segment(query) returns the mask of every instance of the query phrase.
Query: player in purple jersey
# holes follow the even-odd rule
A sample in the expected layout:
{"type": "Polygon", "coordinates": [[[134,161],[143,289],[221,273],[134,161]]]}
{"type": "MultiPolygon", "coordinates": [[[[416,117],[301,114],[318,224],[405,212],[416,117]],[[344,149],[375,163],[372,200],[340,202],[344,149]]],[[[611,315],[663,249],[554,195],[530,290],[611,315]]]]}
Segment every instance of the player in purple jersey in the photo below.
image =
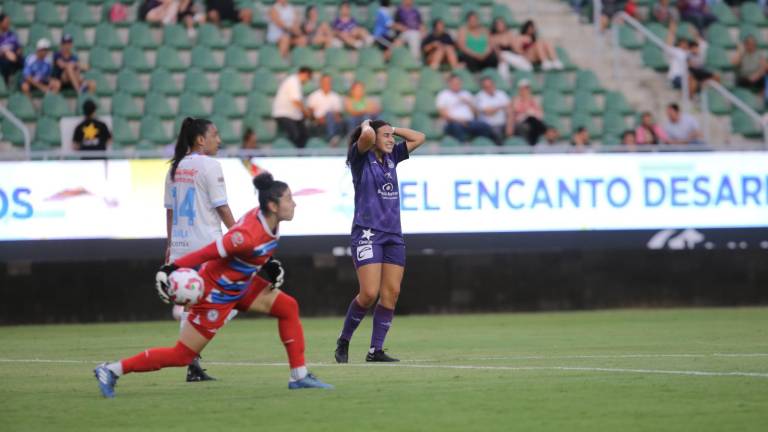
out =
{"type": "Polygon", "coordinates": [[[347,363],[350,339],[371,306],[378,300],[373,316],[374,320],[370,348],[366,357],[367,362],[398,362],[383,351],[384,340],[392,322],[405,266],[405,246],[401,229],[399,188],[396,170],[397,164],[408,158],[410,153],[425,142],[424,133],[405,128],[394,127],[382,120],[366,120],[352,132],[346,164],[351,168],[355,193],[355,207],[351,238],[352,255],[360,286],[359,292],[349,306],[341,334],[337,342],[335,356],[337,363],[347,363]],[[404,139],[396,144],[396,137],[404,139]]]}

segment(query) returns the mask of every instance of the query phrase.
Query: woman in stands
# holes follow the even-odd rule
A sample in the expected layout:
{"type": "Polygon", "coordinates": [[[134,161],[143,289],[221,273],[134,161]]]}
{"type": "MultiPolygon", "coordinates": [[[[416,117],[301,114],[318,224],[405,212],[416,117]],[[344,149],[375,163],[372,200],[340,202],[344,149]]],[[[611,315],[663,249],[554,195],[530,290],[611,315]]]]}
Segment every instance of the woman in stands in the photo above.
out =
{"type": "Polygon", "coordinates": [[[520,34],[526,38],[522,46],[523,52],[526,58],[533,64],[541,64],[542,70],[562,70],[564,66],[558,57],[556,51],[551,43],[547,41],[539,39],[537,34],[537,30],[533,21],[528,19],[521,27],[520,34]]]}
{"type": "Polygon", "coordinates": [[[366,120],[351,133],[347,164],[351,169],[355,193],[355,208],[351,239],[352,255],[360,286],[359,292],[349,306],[335,352],[335,358],[338,363],[347,363],[349,343],[355,330],[371,307],[378,301],[374,311],[372,336],[366,362],[398,362],[383,351],[384,340],[392,322],[405,266],[405,246],[400,225],[400,203],[396,165],[409,158],[409,154],[425,142],[425,134],[410,129],[394,127],[382,120],[366,120]]]}
{"type": "Polygon", "coordinates": [[[306,39],[308,44],[320,47],[327,49],[331,47],[333,40],[333,33],[330,26],[327,22],[320,21],[317,6],[309,5],[305,11],[305,19],[301,26],[301,30],[306,39]]]}
{"type": "Polygon", "coordinates": [[[460,58],[466,65],[468,70],[472,72],[478,72],[486,68],[493,68],[497,67],[498,62],[490,42],[490,34],[487,28],[482,25],[476,12],[471,11],[466,14],[466,24],[459,29],[457,37],[457,43],[460,53],[460,58]]]}
{"type": "Polygon", "coordinates": [[[267,313],[278,319],[279,333],[288,355],[290,367],[289,389],[318,388],[333,388],[307,371],[304,355],[305,344],[297,300],[279,290],[283,282],[284,272],[280,262],[272,258],[278,244],[280,222],[293,220],[295,205],[291,191],[286,183],[274,180],[271,174],[263,173],[252,180],[259,193],[259,206],[249,211],[222,237],[202,248],[177,259],[161,268],[156,277],[156,288],[161,299],[168,302],[168,275],[178,268],[195,268],[202,265],[199,273],[205,282],[205,292],[202,300],[191,308],[187,324],[183,327],[177,343],[171,347],[149,349],[117,362],[100,364],[94,371],[101,393],[108,398],[114,397],[114,387],[119,377],[127,373],[153,371],[168,367],[186,366],[201,352],[225,323],[229,312],[233,310],[267,313]]]}
{"type": "Polygon", "coordinates": [[[533,66],[524,55],[523,49],[523,45],[529,38],[517,35],[513,31],[509,29],[504,19],[499,16],[493,20],[491,31],[491,44],[499,61],[498,70],[502,78],[509,81],[510,77],[510,66],[516,70],[533,71],[533,66]]]}
{"type": "MultiPolygon", "coordinates": [[[[178,136],[173,158],[165,180],[165,198],[167,238],[165,262],[170,262],[186,254],[199,249],[222,236],[221,222],[228,228],[236,222],[228,205],[225,182],[220,163],[213,158],[217,153],[221,142],[216,126],[208,120],[187,117],[183,122],[178,136]]],[[[201,368],[196,358],[189,366],[187,373],[187,382],[212,380],[201,368]]],[[[173,315],[183,328],[186,316],[184,307],[176,305],[173,309],[173,315]]]]}

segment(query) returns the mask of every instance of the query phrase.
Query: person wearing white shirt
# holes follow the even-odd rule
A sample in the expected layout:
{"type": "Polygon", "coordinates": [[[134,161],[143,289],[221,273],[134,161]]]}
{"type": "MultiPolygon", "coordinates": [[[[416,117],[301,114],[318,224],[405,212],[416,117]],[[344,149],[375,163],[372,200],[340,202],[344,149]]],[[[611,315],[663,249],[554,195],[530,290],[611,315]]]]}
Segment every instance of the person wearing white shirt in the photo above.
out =
{"type": "Polygon", "coordinates": [[[286,134],[289,140],[298,148],[305,148],[308,138],[308,134],[306,126],[304,122],[305,115],[309,113],[303,102],[302,88],[303,84],[311,79],[312,75],[312,69],[308,67],[301,67],[297,73],[287,76],[279,86],[272,107],[272,116],[277,122],[278,130],[286,134]]]}
{"type": "Polygon", "coordinates": [[[679,106],[675,103],[672,103],[667,106],[667,114],[668,120],[663,126],[663,130],[667,135],[669,144],[702,144],[699,123],[695,118],[688,114],[680,112],[679,106]]]}
{"type": "Polygon", "coordinates": [[[436,106],[441,117],[445,122],[445,133],[464,143],[478,136],[483,136],[493,140],[498,144],[500,143],[487,123],[479,120],[475,120],[475,99],[470,92],[462,89],[462,83],[461,78],[456,75],[451,75],[448,81],[449,88],[445,89],[438,93],[436,100],[436,106]]]}
{"type": "Polygon", "coordinates": [[[343,110],[343,102],[341,96],[332,90],[332,77],[329,75],[323,75],[320,80],[320,88],[311,93],[307,99],[307,106],[311,112],[311,119],[313,124],[325,130],[325,137],[334,148],[343,132],[343,123],[341,114],[343,110]]]}
{"type": "Polygon", "coordinates": [[[481,83],[482,90],[475,95],[475,103],[478,113],[478,120],[487,123],[492,129],[498,140],[503,140],[505,128],[507,122],[506,113],[510,100],[506,93],[496,88],[495,82],[489,77],[483,77],[481,83]]]}
{"type": "Polygon", "coordinates": [[[269,11],[269,16],[266,39],[268,43],[277,44],[282,57],[286,59],[289,55],[291,47],[296,46],[306,46],[307,42],[307,38],[302,34],[301,27],[300,16],[293,6],[289,5],[288,0],[277,0],[269,11]]]}

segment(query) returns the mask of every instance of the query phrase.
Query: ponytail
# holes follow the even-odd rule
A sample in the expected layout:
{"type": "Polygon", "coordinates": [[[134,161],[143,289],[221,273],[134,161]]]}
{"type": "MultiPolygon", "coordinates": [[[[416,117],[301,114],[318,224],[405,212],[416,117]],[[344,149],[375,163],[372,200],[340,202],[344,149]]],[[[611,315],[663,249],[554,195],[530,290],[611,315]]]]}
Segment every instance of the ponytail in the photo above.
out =
{"type": "MultiPolygon", "coordinates": [[[[352,146],[359,140],[362,133],[362,124],[353,130],[350,136],[348,147],[348,152],[346,161],[346,165],[350,166],[352,158],[351,156],[352,146]]],[[[379,128],[391,124],[383,120],[371,120],[370,125],[376,133],[379,128]]]]}
{"type": "Polygon", "coordinates": [[[274,180],[272,174],[268,172],[265,172],[253,178],[253,183],[259,194],[258,198],[261,212],[266,214],[270,213],[268,205],[269,202],[279,203],[280,198],[288,188],[287,184],[281,181],[274,180]]]}
{"type": "Polygon", "coordinates": [[[174,151],[174,155],[170,162],[172,164],[170,173],[170,177],[173,182],[176,171],[180,162],[192,149],[198,136],[205,136],[208,128],[211,122],[205,119],[196,119],[191,117],[187,117],[183,120],[174,151]]]}

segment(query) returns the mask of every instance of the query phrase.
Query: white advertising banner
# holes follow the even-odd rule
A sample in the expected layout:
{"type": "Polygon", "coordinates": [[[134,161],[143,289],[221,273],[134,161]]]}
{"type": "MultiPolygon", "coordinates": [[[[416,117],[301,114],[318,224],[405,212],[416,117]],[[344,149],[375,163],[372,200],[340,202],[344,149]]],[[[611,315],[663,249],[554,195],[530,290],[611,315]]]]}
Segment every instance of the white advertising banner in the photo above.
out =
{"type": "MultiPolygon", "coordinates": [[[[517,155],[414,156],[398,167],[403,232],[408,233],[445,233],[654,229],[679,227],[708,228],[768,227],[768,152],[724,152],[720,153],[517,155]]],[[[163,181],[169,163],[159,160],[0,162],[0,241],[13,240],[99,238],[165,238],[165,212],[163,206],[163,181]]],[[[290,158],[220,159],[225,175],[230,205],[236,217],[258,204],[250,177],[259,169],[267,170],[290,185],[298,205],[294,221],[281,225],[281,235],[329,235],[348,234],[351,226],[354,194],[351,177],[342,157],[296,157],[290,158]]]]}

